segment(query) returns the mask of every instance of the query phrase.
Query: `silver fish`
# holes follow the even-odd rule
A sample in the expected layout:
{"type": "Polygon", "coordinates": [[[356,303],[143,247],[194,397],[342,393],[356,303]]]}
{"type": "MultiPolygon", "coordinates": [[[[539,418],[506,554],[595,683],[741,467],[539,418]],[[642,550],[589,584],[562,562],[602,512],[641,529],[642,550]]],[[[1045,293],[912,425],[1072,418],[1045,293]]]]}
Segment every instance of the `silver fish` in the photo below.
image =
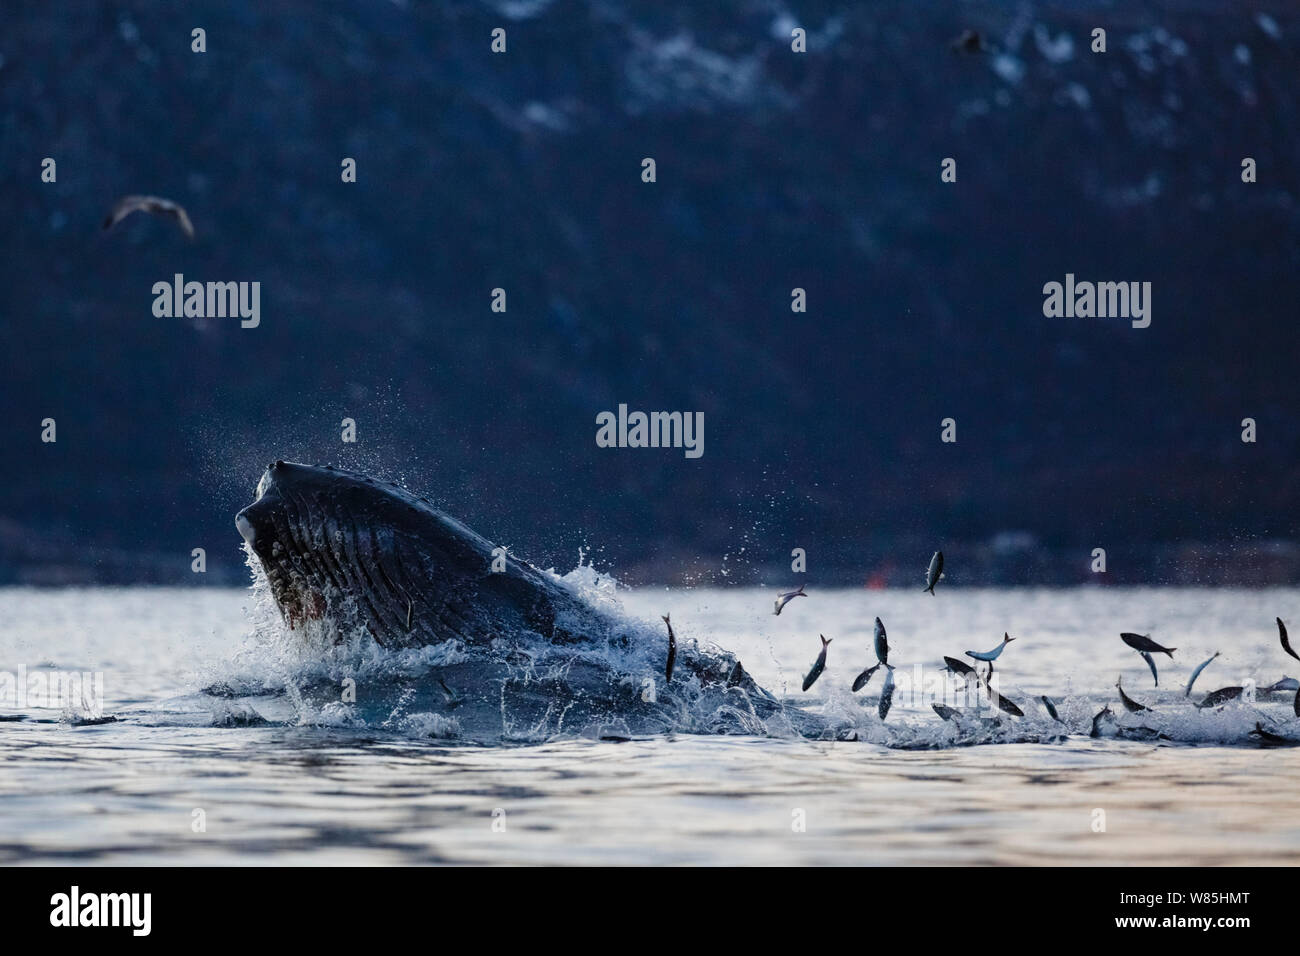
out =
{"type": "Polygon", "coordinates": [[[1040,698],[1050,716],[1058,722],[1064,723],[1059,716],[1055,706],[1051,699],[1044,695],[1040,697],[1040,698]]]}
{"type": "Polygon", "coordinates": [[[1211,657],[1203,662],[1195,668],[1185,689],[1185,697],[1189,696],[1193,685],[1203,670],[1215,659],[1220,656],[1220,652],[1216,651],[1211,657]]]}
{"type": "Polygon", "coordinates": [[[990,662],[998,658],[1008,643],[1016,639],[1011,638],[1004,631],[1004,639],[1002,643],[990,651],[984,652],[966,651],[965,654],[979,661],[990,662]]]}
{"type": "Polygon", "coordinates": [[[1014,702],[986,687],[993,702],[1002,710],[1007,713],[1017,717],[1024,717],[1023,710],[1014,702]]]}
{"type": "Polygon", "coordinates": [[[1145,651],[1139,651],[1138,653],[1143,657],[1152,673],[1155,686],[1158,687],[1158,674],[1155,662],[1151,654],[1145,651]]]}
{"type": "Polygon", "coordinates": [[[1091,729],[1090,736],[1096,738],[1101,736],[1100,726],[1103,719],[1108,717],[1113,719],[1114,715],[1107,704],[1105,707],[1094,716],[1091,729]]]}
{"type": "Polygon", "coordinates": [[[944,720],[956,723],[960,713],[956,709],[940,703],[932,703],[932,707],[937,714],[944,720]]]}
{"type": "Polygon", "coordinates": [[[1244,687],[1236,686],[1222,688],[1210,693],[1197,705],[1201,709],[1220,705],[1240,698],[1244,687]]]}
{"type": "Polygon", "coordinates": [[[986,692],[992,703],[1005,712],[1014,716],[1023,717],[1023,712],[1020,707],[1000,694],[992,688],[990,679],[994,669],[990,662],[988,674],[981,677],[986,692]]]}
{"type": "Polygon", "coordinates": [[[1117,736],[1123,739],[1144,741],[1155,740],[1170,740],[1168,736],[1155,728],[1143,726],[1135,727],[1118,727],[1117,736]]]}
{"type": "Polygon", "coordinates": [[[1122,632],[1120,636],[1125,643],[1136,650],[1152,653],[1163,652],[1172,658],[1175,647],[1166,648],[1153,641],[1149,637],[1131,632],[1122,632]]]}
{"type": "Polygon", "coordinates": [[[445,706],[449,709],[454,709],[460,706],[464,701],[464,697],[448,686],[440,676],[438,682],[444,694],[445,700],[445,706]]]}
{"type": "Polygon", "coordinates": [[[826,663],[827,648],[831,641],[826,639],[823,635],[819,635],[822,642],[822,647],[818,657],[805,679],[802,685],[802,690],[806,692],[815,682],[824,670],[826,663]]]}
{"type": "Polygon", "coordinates": [[[936,551],[933,555],[926,574],[926,587],[923,589],[934,595],[934,588],[936,584],[943,576],[942,572],[944,560],[942,551],[936,551]]]}
{"type": "Polygon", "coordinates": [[[944,656],[946,668],[953,673],[963,677],[969,676],[975,673],[974,668],[964,662],[954,658],[944,656]]]}
{"type": "Polygon", "coordinates": [[[854,681],[851,688],[853,692],[859,691],[869,682],[871,678],[881,665],[879,663],[868,668],[858,675],[854,681]]]}
{"type": "Polygon", "coordinates": [[[878,706],[878,714],[881,721],[885,720],[892,705],[892,699],[895,687],[894,674],[894,668],[889,665],[884,665],[887,669],[884,687],[882,691],[878,706]]]}
{"type": "Polygon", "coordinates": [[[888,646],[886,632],[883,624],[880,618],[876,616],[874,627],[874,647],[879,663],[888,665],[888,646]]]}
{"type": "Polygon", "coordinates": [[[1285,676],[1277,682],[1265,688],[1260,689],[1260,693],[1274,693],[1284,691],[1295,691],[1300,690],[1300,682],[1295,678],[1285,676]]]}
{"type": "Polygon", "coordinates": [[[1122,689],[1122,678],[1117,680],[1117,687],[1121,701],[1125,708],[1130,712],[1135,713],[1151,709],[1131,699],[1122,689]]]}
{"type": "Polygon", "coordinates": [[[1283,649],[1291,656],[1300,660],[1300,656],[1296,652],[1290,645],[1287,632],[1285,626],[1280,618],[1276,619],[1279,630],[1280,638],[1283,649]]]}
{"type": "Polygon", "coordinates": [[[1278,735],[1270,732],[1264,729],[1261,722],[1257,722],[1254,730],[1249,732],[1249,736],[1254,737],[1264,744],[1276,745],[1292,743],[1290,739],[1278,735]]]}
{"type": "Polygon", "coordinates": [[[802,584],[797,590],[784,593],[779,596],[775,602],[775,606],[774,615],[780,615],[785,605],[798,596],[807,596],[804,592],[802,584]]]}
{"type": "Polygon", "coordinates": [[[675,638],[668,615],[663,615],[663,619],[667,627],[668,633],[668,648],[666,666],[666,683],[670,683],[672,678],[676,657],[676,643],[675,638]]]}
{"type": "Polygon", "coordinates": [[[998,708],[1005,711],[1013,717],[1024,717],[1024,711],[1019,708],[1019,705],[998,693],[989,693],[998,708]]]}

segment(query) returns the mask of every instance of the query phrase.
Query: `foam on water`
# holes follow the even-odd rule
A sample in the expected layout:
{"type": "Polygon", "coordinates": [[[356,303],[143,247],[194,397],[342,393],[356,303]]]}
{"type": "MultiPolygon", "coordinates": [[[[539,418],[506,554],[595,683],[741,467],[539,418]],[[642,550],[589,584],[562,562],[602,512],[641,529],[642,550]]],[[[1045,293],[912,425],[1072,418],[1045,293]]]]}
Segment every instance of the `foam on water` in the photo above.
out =
{"type": "MultiPolygon", "coordinates": [[[[1207,667],[1190,698],[1181,692],[1192,666],[1170,660],[1158,664],[1166,687],[1152,688],[1145,663],[1116,638],[1121,627],[1155,628],[1153,610],[1094,624],[1104,636],[1084,636],[1094,623],[1069,622],[1073,647],[1050,635],[1062,625],[1048,612],[1031,622],[1023,615],[1048,610],[1053,592],[1025,592],[1014,614],[988,630],[1013,629],[1020,638],[998,661],[993,687],[1023,711],[1021,718],[999,712],[985,693],[941,670],[942,653],[961,658],[961,648],[994,643],[974,630],[945,634],[953,604],[977,627],[996,611],[981,607],[990,595],[946,591],[942,602],[895,592],[828,592],[788,609],[784,620],[754,611],[771,601],[753,590],[713,592],[630,591],[580,558],[577,568],[551,578],[615,622],[610,632],[584,644],[556,645],[530,632],[483,652],[454,641],[416,648],[386,650],[362,629],[341,635],[330,622],[312,621],[290,631],[280,617],[254,560],[250,630],[241,648],[227,661],[210,663],[204,675],[206,692],[235,703],[213,709],[213,726],[249,726],[259,720],[479,744],[530,743],[569,737],[621,737],[649,733],[727,734],[857,741],[901,749],[937,749],[978,744],[1051,743],[1093,734],[1095,716],[1107,705],[1112,712],[1096,722],[1096,737],[1172,744],[1277,745],[1265,733],[1300,743],[1300,723],[1293,710],[1294,693],[1253,694],[1252,679],[1265,686],[1278,678],[1287,658],[1268,647],[1274,601],[1260,600],[1259,621],[1246,639],[1217,634],[1213,648],[1233,649],[1207,667]],[[680,653],[729,661],[725,646],[741,650],[740,660],[761,685],[781,697],[779,709],[764,709],[739,688],[706,687],[679,668],[670,690],[660,682],[667,637],[650,604],[672,606],[680,653]],[[855,695],[840,661],[854,657],[852,669],[872,663],[868,623],[884,604],[889,621],[897,686],[886,718],[878,716],[883,671],[855,695]],[[809,646],[803,662],[793,660],[782,634],[808,619],[808,631],[840,632],[827,671],[809,693],[794,693],[814,654],[809,646]],[[1127,694],[1153,709],[1133,714],[1121,708],[1112,678],[1100,683],[1090,671],[1097,661],[1079,653],[1090,644],[1115,673],[1127,673],[1127,694]],[[1223,673],[1249,688],[1240,700],[1204,710],[1195,706],[1210,691],[1226,685],[1223,673]],[[651,713],[637,703],[651,680],[660,699],[651,713]],[[942,720],[931,705],[937,701],[958,710],[956,720],[942,720]],[[1051,718],[1038,699],[1044,692],[1054,700],[1061,722],[1051,718]],[[700,594],[712,605],[683,611],[700,594]],[[726,622],[713,604],[735,612],[726,622]]],[[[1164,606],[1164,592],[1109,592],[1127,605],[1139,594],[1164,606]]],[[[1073,595],[1065,604],[1106,604],[1101,593],[1054,592],[1073,595]]],[[[1179,631],[1177,619],[1159,624],[1170,635],[1179,631]]],[[[1219,592],[1192,592],[1213,604],[1219,592]]],[[[1208,657],[1193,646],[1179,656],[1208,657]]]]}
{"type": "MultiPolygon", "coordinates": [[[[517,633],[484,649],[455,640],[419,647],[386,650],[363,627],[341,630],[336,619],[308,620],[291,629],[277,611],[261,567],[245,545],[247,563],[253,575],[248,634],[229,662],[209,662],[202,676],[205,695],[240,701],[267,719],[307,726],[344,728],[481,743],[525,743],[567,735],[596,736],[659,732],[781,734],[794,732],[790,720],[783,713],[764,721],[742,688],[705,687],[696,676],[678,669],[671,688],[658,684],[666,642],[664,625],[627,615],[620,606],[617,580],[582,562],[568,573],[544,572],[586,604],[601,610],[613,624],[608,631],[578,644],[557,645],[532,632],[517,633]],[[656,708],[641,707],[648,692],[656,708]]],[[[681,657],[718,658],[720,668],[731,664],[722,650],[685,637],[678,643],[681,657]]],[[[226,708],[214,710],[214,726],[229,726],[236,720],[226,708]]],[[[559,619],[557,625],[576,629],[582,622],[559,619]]]]}

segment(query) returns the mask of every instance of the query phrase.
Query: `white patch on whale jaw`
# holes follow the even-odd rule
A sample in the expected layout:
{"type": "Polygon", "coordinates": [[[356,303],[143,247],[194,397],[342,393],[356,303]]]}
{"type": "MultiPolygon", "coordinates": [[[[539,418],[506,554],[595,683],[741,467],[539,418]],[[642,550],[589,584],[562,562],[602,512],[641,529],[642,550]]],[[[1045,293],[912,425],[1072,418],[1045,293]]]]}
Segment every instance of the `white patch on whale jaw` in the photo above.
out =
{"type": "Polygon", "coordinates": [[[306,623],[325,620],[329,616],[330,602],[321,587],[300,569],[294,567],[289,550],[275,537],[259,536],[253,524],[241,514],[236,517],[237,528],[244,539],[248,565],[254,576],[253,590],[262,590],[269,595],[281,618],[291,631],[297,630],[306,623]],[[268,539],[270,546],[259,550],[255,545],[259,541],[266,546],[268,539]]]}

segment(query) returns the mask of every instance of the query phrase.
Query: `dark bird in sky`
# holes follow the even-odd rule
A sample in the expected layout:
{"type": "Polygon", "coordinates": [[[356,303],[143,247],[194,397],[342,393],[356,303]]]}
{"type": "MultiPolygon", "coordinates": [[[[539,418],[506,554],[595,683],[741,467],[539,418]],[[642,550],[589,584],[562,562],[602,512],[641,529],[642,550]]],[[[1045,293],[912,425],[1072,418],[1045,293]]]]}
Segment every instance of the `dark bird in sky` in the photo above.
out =
{"type": "Polygon", "coordinates": [[[988,48],[979,32],[971,29],[966,29],[957,37],[951,41],[950,46],[955,52],[970,53],[976,53],[985,52],[988,48]]]}
{"type": "Polygon", "coordinates": [[[141,211],[154,215],[170,217],[175,220],[188,239],[194,239],[194,229],[186,210],[178,204],[170,200],[154,196],[130,195],[118,200],[104,222],[102,227],[106,232],[127,216],[137,211],[141,211]]]}

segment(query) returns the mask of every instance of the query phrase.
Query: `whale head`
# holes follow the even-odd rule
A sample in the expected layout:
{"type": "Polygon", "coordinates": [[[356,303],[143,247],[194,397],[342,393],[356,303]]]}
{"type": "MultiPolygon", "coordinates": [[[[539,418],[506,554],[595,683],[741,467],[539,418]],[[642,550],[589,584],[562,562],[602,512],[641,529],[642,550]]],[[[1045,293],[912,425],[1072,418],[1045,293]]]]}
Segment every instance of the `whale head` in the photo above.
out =
{"type": "Polygon", "coordinates": [[[269,466],[258,483],[255,501],[235,516],[236,527],[264,572],[275,602],[291,629],[309,620],[330,619],[341,635],[360,624],[383,646],[407,646],[455,639],[467,643],[485,643],[526,630],[554,639],[557,604],[566,601],[567,592],[526,564],[504,555],[478,534],[399,486],[339,469],[276,461],[269,466]]]}

